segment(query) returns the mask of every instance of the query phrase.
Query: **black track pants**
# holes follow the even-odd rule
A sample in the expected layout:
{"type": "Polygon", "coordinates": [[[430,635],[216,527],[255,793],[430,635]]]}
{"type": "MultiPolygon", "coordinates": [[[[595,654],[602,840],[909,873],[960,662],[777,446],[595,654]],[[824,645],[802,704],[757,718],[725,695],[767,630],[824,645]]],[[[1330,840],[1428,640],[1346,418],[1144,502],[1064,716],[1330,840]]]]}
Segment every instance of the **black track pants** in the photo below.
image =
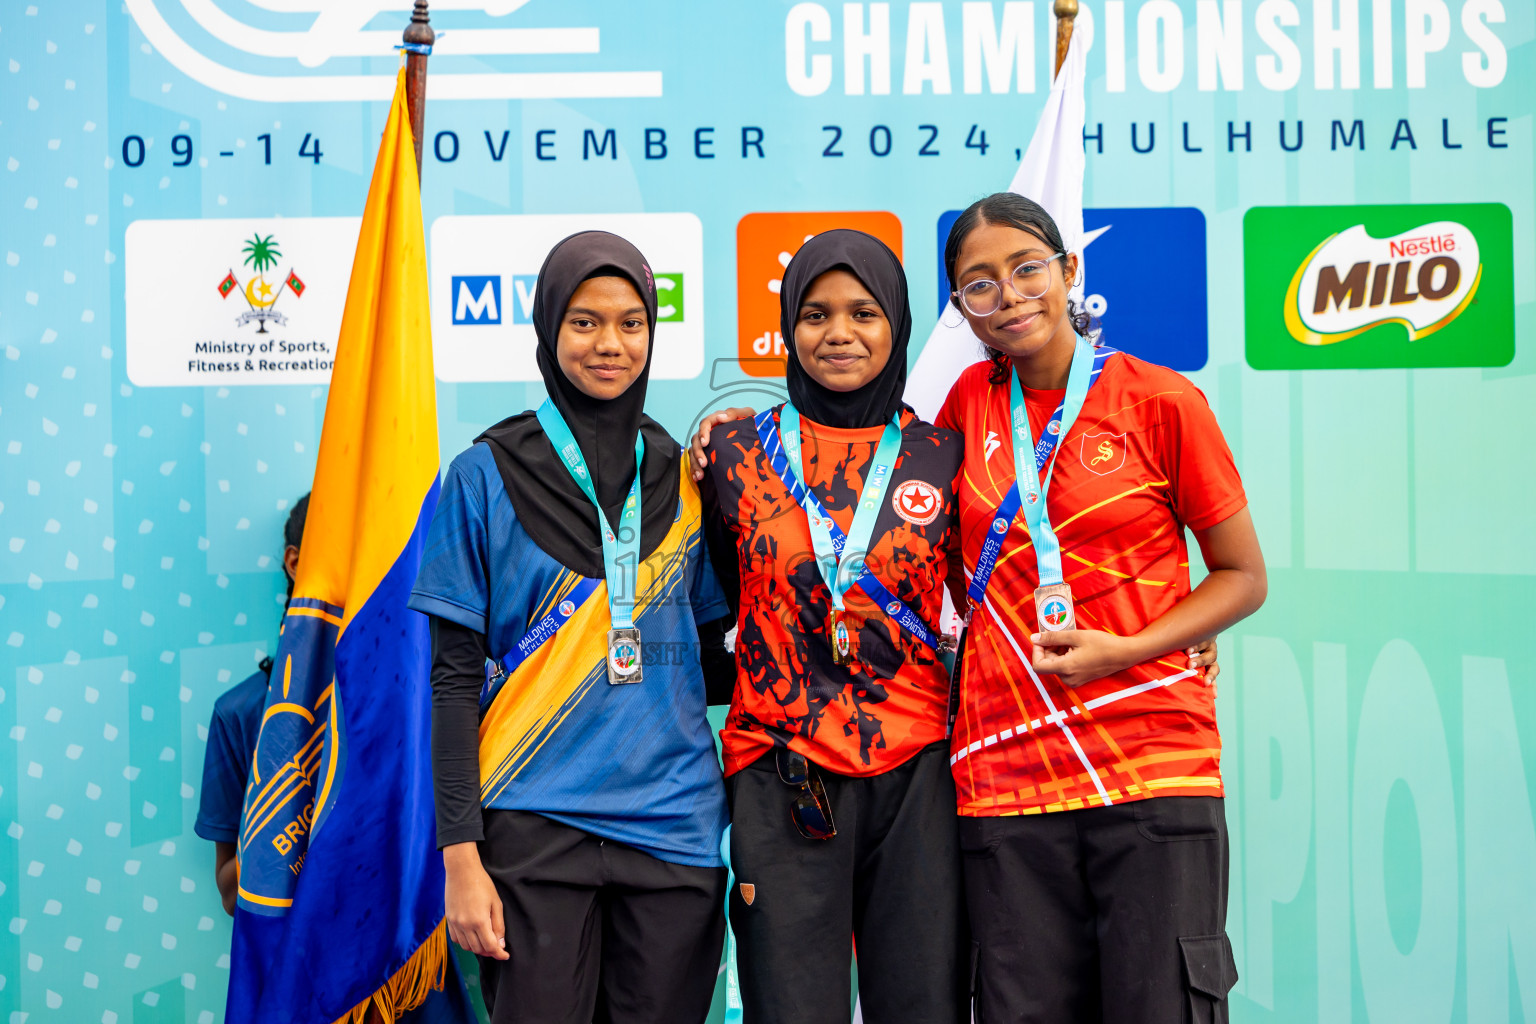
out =
{"type": "Polygon", "coordinates": [[[508,961],[481,958],[483,994],[494,1024],[703,1024],[716,984],[723,942],[725,869],[687,866],[663,861],[638,850],[524,811],[485,811],[485,839],[479,844],[481,859],[502,900],[508,961]]]}
{"type": "Polygon", "coordinates": [[[960,1024],[969,1020],[964,919],[954,793],[945,744],[936,744],[895,769],[874,777],[850,778],[817,769],[824,781],[838,833],[830,840],[805,840],[794,827],[789,812],[793,790],[779,780],[772,753],[726,780],[732,804],[732,860],[738,884],[730,896],[730,914],[738,945],[745,1024],[848,1024],[850,1005],[850,959],[855,941],[863,1020],[868,1024],[960,1024]]]}
{"type": "Polygon", "coordinates": [[[1021,816],[960,818],[960,832],[972,934],[977,1024],[1226,1024],[1227,994],[1237,976],[1225,927],[1229,846],[1221,798],[1169,796],[1095,808],[1021,816]]]}

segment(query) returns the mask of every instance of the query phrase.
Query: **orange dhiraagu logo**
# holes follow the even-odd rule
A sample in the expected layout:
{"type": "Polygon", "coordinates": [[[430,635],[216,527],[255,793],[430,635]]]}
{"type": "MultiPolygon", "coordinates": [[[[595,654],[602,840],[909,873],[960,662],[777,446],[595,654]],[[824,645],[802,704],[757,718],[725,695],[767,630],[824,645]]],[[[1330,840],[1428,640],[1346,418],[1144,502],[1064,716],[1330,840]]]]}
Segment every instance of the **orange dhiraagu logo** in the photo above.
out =
{"type": "Polygon", "coordinates": [[[804,242],[814,235],[835,228],[848,228],[867,232],[881,239],[900,257],[902,253],[902,230],[898,216],[886,211],[750,213],[737,223],[738,352],[744,371],[753,376],[782,376],[788,340],[781,333],[779,292],[785,267],[804,242]]]}
{"type": "Polygon", "coordinates": [[[1253,207],[1243,217],[1243,299],[1247,363],[1258,370],[1299,370],[1506,366],[1513,360],[1515,347],[1513,220],[1510,208],[1498,202],[1388,205],[1253,207]]]}

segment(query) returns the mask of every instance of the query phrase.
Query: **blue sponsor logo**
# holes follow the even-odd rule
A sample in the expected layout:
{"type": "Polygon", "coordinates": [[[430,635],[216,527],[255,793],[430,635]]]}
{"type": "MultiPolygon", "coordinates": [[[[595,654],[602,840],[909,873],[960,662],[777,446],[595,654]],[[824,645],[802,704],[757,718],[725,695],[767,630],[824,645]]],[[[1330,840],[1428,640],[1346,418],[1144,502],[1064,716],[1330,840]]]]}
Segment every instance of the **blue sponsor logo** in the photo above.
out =
{"type": "Polygon", "coordinates": [[[536,273],[526,275],[512,275],[512,284],[513,292],[512,323],[522,325],[529,325],[533,324],[532,311],[537,279],[536,273]]]}
{"type": "MultiPolygon", "coordinates": [[[[1206,289],[1207,255],[1205,217],[1198,208],[1158,208],[1084,209],[1086,280],[1085,306],[1102,323],[1104,343],[1147,360],[1184,372],[1203,369],[1208,359],[1208,301],[1206,289]],[[1148,272],[1151,265],[1162,268],[1158,273],[1148,272]]],[[[946,211],[937,223],[937,274],[940,315],[951,291],[943,264],[943,250],[951,227],[961,211],[946,211]]]]}
{"type": "Polygon", "coordinates": [[[452,323],[456,325],[485,324],[501,324],[501,279],[499,275],[453,276],[451,280],[452,323]]]}

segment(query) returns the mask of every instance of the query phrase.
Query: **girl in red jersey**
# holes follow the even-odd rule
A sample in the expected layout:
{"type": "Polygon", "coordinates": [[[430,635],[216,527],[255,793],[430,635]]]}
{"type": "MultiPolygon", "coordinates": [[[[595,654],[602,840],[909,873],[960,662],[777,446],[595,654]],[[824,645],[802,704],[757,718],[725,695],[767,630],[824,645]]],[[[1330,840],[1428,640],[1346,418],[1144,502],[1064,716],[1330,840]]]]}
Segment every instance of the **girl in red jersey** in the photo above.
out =
{"type": "Polygon", "coordinates": [[[951,752],[975,962],[977,1020],[1131,1024],[1227,1020],[1226,994],[1236,978],[1225,922],[1228,854],[1213,687],[1180,651],[1255,612],[1266,596],[1265,568],[1234,461],[1203,394],[1181,375],[1090,342],[1084,316],[1067,297],[1078,267],[1047,212],[1028,199],[1004,192],[974,203],[954,224],[944,254],[954,302],[990,353],[956,382],[936,422],[965,436],[965,461],[959,484],[960,540],[971,613],[951,752]],[[1209,572],[1198,588],[1190,589],[1184,529],[1193,530],[1209,572]]]}
{"type": "Polygon", "coordinates": [[[871,1024],[958,1024],[969,1019],[961,876],[947,738],[950,682],[936,635],[952,531],[961,438],[921,421],[901,403],[911,323],[905,276],[898,258],[881,241],[861,232],[834,229],[808,240],[788,265],[780,294],[790,403],[705,430],[702,470],[711,557],[729,598],[738,595],[737,683],[722,738],[732,816],[731,859],[739,884],[729,897],[747,1024],[846,1024],[849,1016],[850,935],[856,940],[863,1019],[871,1024]]]}

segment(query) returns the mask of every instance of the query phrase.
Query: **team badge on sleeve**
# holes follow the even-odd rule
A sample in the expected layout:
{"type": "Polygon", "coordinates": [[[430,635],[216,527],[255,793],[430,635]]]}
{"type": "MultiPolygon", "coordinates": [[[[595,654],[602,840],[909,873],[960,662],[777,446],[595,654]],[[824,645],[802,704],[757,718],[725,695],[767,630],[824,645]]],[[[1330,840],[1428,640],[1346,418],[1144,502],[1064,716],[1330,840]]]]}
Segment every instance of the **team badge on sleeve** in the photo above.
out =
{"type": "Polygon", "coordinates": [[[895,488],[892,498],[893,508],[902,519],[914,525],[921,526],[929,525],[937,518],[942,507],[942,495],[938,488],[924,481],[914,479],[903,482],[895,488]]]}
{"type": "Polygon", "coordinates": [[[1098,433],[1082,435],[1080,446],[1080,459],[1085,468],[1101,476],[1108,475],[1116,471],[1125,464],[1125,434],[1098,433]]]}

